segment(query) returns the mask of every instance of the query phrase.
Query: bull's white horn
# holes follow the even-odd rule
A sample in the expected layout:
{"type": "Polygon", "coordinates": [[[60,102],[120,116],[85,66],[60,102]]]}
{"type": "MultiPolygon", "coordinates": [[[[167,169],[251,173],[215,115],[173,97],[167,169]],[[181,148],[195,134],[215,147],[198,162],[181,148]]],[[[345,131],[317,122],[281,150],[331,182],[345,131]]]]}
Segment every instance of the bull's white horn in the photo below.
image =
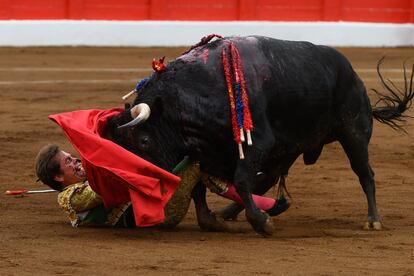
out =
{"type": "Polygon", "coordinates": [[[134,119],[131,121],[125,124],[118,127],[118,129],[134,126],[144,122],[149,118],[151,111],[149,106],[145,103],[141,103],[135,106],[130,110],[131,114],[131,115],[134,119]]]}

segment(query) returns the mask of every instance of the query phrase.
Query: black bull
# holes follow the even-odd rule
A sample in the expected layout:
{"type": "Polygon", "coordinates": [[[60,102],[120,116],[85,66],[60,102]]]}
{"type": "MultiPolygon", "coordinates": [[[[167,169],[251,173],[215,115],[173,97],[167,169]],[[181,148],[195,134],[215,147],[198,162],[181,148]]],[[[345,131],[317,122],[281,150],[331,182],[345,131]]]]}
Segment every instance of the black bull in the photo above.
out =
{"type": "MultiPolygon", "coordinates": [[[[374,173],[369,163],[368,146],[373,126],[373,117],[394,127],[398,127],[404,111],[410,106],[413,95],[412,80],[405,83],[405,93],[399,95],[388,86],[378,70],[381,80],[392,96],[378,94],[385,106],[372,109],[365,87],[347,59],[334,49],[326,46],[319,46],[306,42],[283,41],[259,36],[223,38],[198,47],[167,64],[164,72],[153,74],[139,92],[132,106],[144,103],[150,107],[151,113],[148,119],[141,120],[138,127],[126,128],[116,128],[132,119],[129,109],[109,122],[109,130],[115,142],[153,163],[169,171],[186,155],[195,160],[199,160],[202,171],[233,182],[244,203],[247,219],[257,232],[265,235],[272,233],[272,224],[267,214],[261,212],[252,201],[252,192],[263,193],[287,174],[291,165],[302,153],[305,164],[312,164],[316,162],[325,144],[338,140],[345,151],[353,170],[358,177],[368,202],[368,218],[366,227],[380,229],[381,225],[376,205],[374,173]],[[222,49],[231,41],[236,45],[241,56],[254,129],[252,133],[253,146],[243,145],[245,159],[239,159],[237,147],[233,140],[230,106],[221,56],[222,49]],[[263,172],[265,176],[264,182],[257,179],[257,172],[263,172]]],[[[205,204],[205,188],[198,185],[192,193],[200,213],[209,211],[205,204]]]]}

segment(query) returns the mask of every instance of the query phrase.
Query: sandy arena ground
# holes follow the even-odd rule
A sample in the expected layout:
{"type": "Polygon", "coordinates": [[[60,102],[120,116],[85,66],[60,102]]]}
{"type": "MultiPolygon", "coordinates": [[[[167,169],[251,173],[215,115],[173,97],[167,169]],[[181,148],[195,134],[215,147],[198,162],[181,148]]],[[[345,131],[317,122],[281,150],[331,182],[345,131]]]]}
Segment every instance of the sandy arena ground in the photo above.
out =
{"type": "MultiPolygon", "coordinates": [[[[58,143],[73,152],[58,126],[47,119],[48,114],[83,109],[122,106],[121,96],[132,89],[137,81],[149,75],[151,58],[166,55],[168,60],[178,57],[184,48],[0,48],[0,239],[0,275],[234,275],[372,275],[414,275],[414,118],[409,119],[406,128],[408,134],[403,135],[376,121],[370,147],[371,164],[376,173],[378,207],[385,227],[384,231],[365,231],[361,229],[367,214],[366,199],[341,147],[336,143],[326,146],[318,162],[312,166],[305,166],[300,157],[291,169],[287,184],[295,202],[286,213],[274,219],[276,230],[273,236],[266,239],[256,235],[241,214],[238,221],[230,223],[237,233],[213,233],[201,231],[197,226],[193,205],[183,222],[175,229],[170,231],[155,228],[139,229],[126,229],[72,228],[57,204],[55,194],[32,195],[19,198],[3,195],[5,190],[18,188],[35,189],[46,188],[35,181],[34,158],[39,148],[50,142],[58,143]]],[[[402,62],[408,57],[413,62],[414,48],[378,49],[356,49],[338,49],[348,57],[368,88],[381,88],[375,71],[376,61],[385,55],[384,74],[395,81],[398,86],[403,87],[402,62]]],[[[212,210],[216,210],[225,205],[227,201],[209,193],[208,198],[212,210]]],[[[414,108],[407,113],[414,117],[414,108]]]]}

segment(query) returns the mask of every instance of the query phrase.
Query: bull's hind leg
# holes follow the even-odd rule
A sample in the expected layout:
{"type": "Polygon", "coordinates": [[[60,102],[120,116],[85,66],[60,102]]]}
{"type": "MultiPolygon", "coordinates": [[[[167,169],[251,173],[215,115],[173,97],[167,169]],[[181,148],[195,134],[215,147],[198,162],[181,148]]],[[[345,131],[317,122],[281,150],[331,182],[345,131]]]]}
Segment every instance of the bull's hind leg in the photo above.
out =
{"type": "Polygon", "coordinates": [[[368,221],[364,224],[364,229],[382,230],[382,225],[380,221],[376,206],[375,189],[374,173],[369,164],[368,151],[368,144],[370,136],[370,131],[367,132],[367,127],[359,132],[358,127],[354,127],[351,131],[347,131],[346,135],[341,135],[339,141],[344,149],[350,162],[352,169],[356,174],[366,196],[368,205],[368,221]]]}

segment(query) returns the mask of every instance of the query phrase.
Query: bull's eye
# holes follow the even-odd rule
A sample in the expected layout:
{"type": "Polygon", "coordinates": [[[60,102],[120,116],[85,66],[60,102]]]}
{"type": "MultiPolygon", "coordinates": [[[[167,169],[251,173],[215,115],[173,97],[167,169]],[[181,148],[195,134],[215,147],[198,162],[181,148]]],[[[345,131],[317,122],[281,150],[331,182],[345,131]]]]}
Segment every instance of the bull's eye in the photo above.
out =
{"type": "Polygon", "coordinates": [[[141,136],[139,139],[139,143],[138,147],[142,150],[148,150],[150,144],[149,137],[147,136],[141,136]]]}

